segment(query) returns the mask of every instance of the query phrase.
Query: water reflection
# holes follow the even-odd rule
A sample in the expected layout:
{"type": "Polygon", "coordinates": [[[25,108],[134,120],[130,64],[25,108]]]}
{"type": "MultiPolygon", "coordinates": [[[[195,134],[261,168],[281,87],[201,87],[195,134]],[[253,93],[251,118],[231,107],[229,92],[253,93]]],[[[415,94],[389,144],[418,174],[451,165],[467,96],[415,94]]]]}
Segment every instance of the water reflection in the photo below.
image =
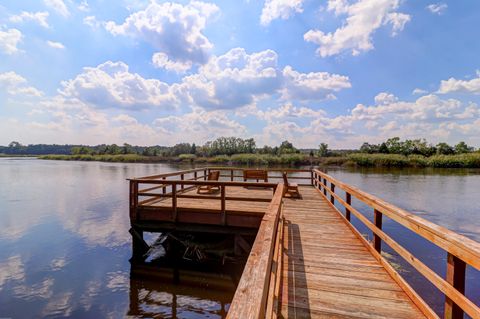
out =
{"type": "Polygon", "coordinates": [[[207,318],[225,318],[234,293],[236,284],[230,275],[218,272],[214,273],[200,272],[176,267],[160,265],[153,263],[132,262],[131,266],[130,279],[130,300],[128,314],[129,318],[147,318],[156,317],[175,318],[179,317],[186,318],[202,317],[207,318]]]}
{"type": "MultiPolygon", "coordinates": [[[[134,265],[130,265],[131,250],[128,213],[128,184],[125,178],[150,175],[178,170],[179,167],[163,164],[134,164],[46,161],[31,159],[0,159],[0,277],[0,317],[27,318],[36,317],[106,318],[122,318],[127,314],[133,317],[163,316],[202,317],[224,317],[234,293],[231,275],[215,279],[206,276],[177,271],[180,281],[175,281],[175,271],[146,270],[156,274],[156,279],[137,276],[134,265]],[[200,279],[200,286],[193,282],[200,279]]],[[[464,234],[476,240],[480,240],[480,203],[477,198],[480,181],[480,170],[358,170],[339,169],[328,172],[339,179],[358,186],[410,211],[419,212],[427,219],[464,234]]],[[[419,241],[399,227],[394,226],[386,221],[385,226],[395,238],[440,273],[444,273],[444,254],[419,241]]],[[[467,292],[479,303],[480,292],[473,290],[467,281],[467,292]]],[[[480,280],[478,272],[468,270],[467,275],[469,282],[480,280]]],[[[407,275],[416,286],[423,286],[421,277],[413,276],[407,275]]],[[[442,305],[442,296],[432,295],[429,299],[442,305]]]]}

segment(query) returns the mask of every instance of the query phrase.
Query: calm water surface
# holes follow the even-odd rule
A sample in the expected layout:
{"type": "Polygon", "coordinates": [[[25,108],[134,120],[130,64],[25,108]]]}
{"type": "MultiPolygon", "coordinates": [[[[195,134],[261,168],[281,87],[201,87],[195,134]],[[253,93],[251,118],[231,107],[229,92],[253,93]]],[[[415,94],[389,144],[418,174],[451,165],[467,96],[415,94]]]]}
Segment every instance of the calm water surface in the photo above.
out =
{"type": "MultiPolygon", "coordinates": [[[[128,212],[128,185],[125,178],[175,171],[178,167],[165,164],[135,164],[47,161],[32,159],[0,159],[0,317],[24,318],[53,317],[94,318],[150,317],[157,313],[161,317],[196,318],[224,318],[235,289],[224,287],[210,288],[191,286],[184,283],[172,283],[168,280],[148,280],[131,276],[131,253],[128,212]]],[[[480,205],[478,200],[480,187],[480,170],[365,170],[331,169],[327,172],[340,180],[350,183],[436,223],[480,241],[480,205]]],[[[445,273],[445,254],[434,246],[419,240],[415,235],[392,222],[386,220],[384,226],[392,236],[440,274],[445,273]]],[[[412,285],[420,289],[423,296],[441,313],[443,305],[443,296],[439,294],[414,271],[387,249],[390,258],[399,268],[412,285]]],[[[469,283],[480,282],[479,273],[468,269],[467,294],[480,303],[480,292],[469,283]]],[[[371,211],[358,203],[353,203],[370,217],[371,211]]],[[[368,236],[369,232],[359,226],[360,230],[368,236]]]]}

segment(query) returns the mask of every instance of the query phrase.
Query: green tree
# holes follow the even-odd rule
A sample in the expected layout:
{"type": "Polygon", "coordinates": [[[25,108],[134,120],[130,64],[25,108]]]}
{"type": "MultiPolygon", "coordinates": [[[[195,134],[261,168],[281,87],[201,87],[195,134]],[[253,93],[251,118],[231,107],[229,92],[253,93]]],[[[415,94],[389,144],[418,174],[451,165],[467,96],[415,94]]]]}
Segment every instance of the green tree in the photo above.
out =
{"type": "Polygon", "coordinates": [[[324,157],[328,156],[328,144],[324,143],[321,143],[319,146],[319,150],[318,152],[319,156],[324,157]]]}
{"type": "Polygon", "coordinates": [[[460,154],[473,152],[474,148],[473,147],[469,147],[464,141],[462,141],[455,145],[454,150],[455,148],[455,153],[460,154]]]}
{"type": "Polygon", "coordinates": [[[370,153],[368,154],[376,153],[380,150],[377,149],[379,149],[378,145],[372,144],[370,144],[366,142],[364,142],[360,148],[359,151],[362,153],[370,153]]]}
{"type": "Polygon", "coordinates": [[[287,141],[283,141],[278,149],[278,154],[287,154],[296,153],[298,152],[296,148],[294,147],[292,143],[286,140],[287,141]]]}
{"type": "Polygon", "coordinates": [[[449,155],[454,154],[455,151],[454,148],[447,144],[447,143],[442,142],[438,144],[437,144],[436,148],[437,150],[437,154],[445,155],[449,155]]]}
{"type": "Polygon", "coordinates": [[[388,148],[386,143],[384,142],[379,145],[381,146],[379,146],[377,151],[380,153],[384,153],[385,154],[389,153],[389,148],[388,148]]]}

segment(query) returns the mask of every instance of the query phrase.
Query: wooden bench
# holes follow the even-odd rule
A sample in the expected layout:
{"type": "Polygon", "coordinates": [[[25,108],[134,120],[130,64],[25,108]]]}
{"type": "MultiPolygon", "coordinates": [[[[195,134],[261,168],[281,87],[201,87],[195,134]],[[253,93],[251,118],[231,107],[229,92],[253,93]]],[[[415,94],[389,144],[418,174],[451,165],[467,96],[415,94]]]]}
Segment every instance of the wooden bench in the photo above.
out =
{"type": "Polygon", "coordinates": [[[249,179],[253,179],[257,180],[257,183],[259,180],[263,180],[264,182],[268,182],[268,174],[266,170],[245,170],[244,169],[243,174],[244,181],[247,181],[249,179]]]}

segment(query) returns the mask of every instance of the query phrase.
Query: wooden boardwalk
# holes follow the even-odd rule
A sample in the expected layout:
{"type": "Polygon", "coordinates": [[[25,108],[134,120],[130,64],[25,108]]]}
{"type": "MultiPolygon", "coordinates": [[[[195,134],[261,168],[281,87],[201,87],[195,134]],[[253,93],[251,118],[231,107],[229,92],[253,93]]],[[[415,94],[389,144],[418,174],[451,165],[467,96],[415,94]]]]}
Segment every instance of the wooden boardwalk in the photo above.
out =
{"type": "Polygon", "coordinates": [[[143,231],[167,232],[171,231],[198,232],[210,234],[222,233],[233,237],[233,249],[235,257],[248,252],[248,258],[227,315],[228,319],[247,318],[439,318],[438,311],[434,311],[382,255],[382,245],[387,245],[445,296],[444,319],[462,319],[466,313],[471,318],[480,318],[480,307],[465,295],[466,271],[468,267],[480,270],[480,243],[453,232],[340,181],[317,169],[277,169],[261,170],[266,182],[245,182],[242,169],[210,167],[130,179],[130,215],[133,252],[135,258],[141,258],[150,247],[143,239],[143,231]],[[393,238],[382,226],[384,217],[398,223],[423,240],[432,243],[446,252],[446,274],[442,276],[430,268],[393,238]],[[372,233],[373,241],[368,243],[351,222],[352,215],[372,233]],[[373,222],[352,204],[352,198],[373,210],[373,222]],[[291,182],[299,182],[302,198],[296,199],[288,197],[288,190],[296,187],[291,182]],[[217,188],[217,192],[202,195],[196,193],[197,187],[217,188]],[[212,171],[218,171],[219,180],[206,180],[212,171]],[[285,172],[283,183],[279,173],[285,172]]]}
{"type": "Polygon", "coordinates": [[[288,318],[419,318],[424,317],[412,301],[353,233],[341,217],[320,194],[314,187],[301,187],[302,200],[284,199],[284,248],[281,296],[280,300],[281,317],[288,318]]]}

